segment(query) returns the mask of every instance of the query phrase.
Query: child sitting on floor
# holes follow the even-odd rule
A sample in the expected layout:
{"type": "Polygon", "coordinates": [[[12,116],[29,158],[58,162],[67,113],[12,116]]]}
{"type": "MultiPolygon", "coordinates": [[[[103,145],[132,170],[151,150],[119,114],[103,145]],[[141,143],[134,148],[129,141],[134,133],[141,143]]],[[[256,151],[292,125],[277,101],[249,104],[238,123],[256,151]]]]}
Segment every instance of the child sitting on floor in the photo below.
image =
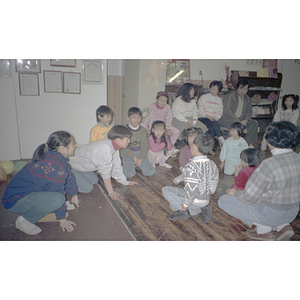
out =
{"type": "MultiPolygon", "coordinates": [[[[248,180],[257,167],[259,166],[263,159],[260,153],[257,149],[251,148],[249,148],[242,151],[240,156],[241,160],[241,164],[237,165],[235,171],[235,175],[234,180],[235,182],[231,188],[231,189],[238,190],[243,190],[248,180]]],[[[225,192],[228,193],[232,192],[230,189],[225,192]]]]}
{"type": "Polygon", "coordinates": [[[130,123],[126,126],[130,131],[132,135],[129,145],[127,149],[122,149],[121,152],[123,163],[124,173],[127,178],[133,177],[136,173],[135,167],[139,167],[140,168],[144,176],[150,176],[154,175],[156,171],[152,164],[149,161],[147,157],[148,152],[148,148],[147,133],[145,128],[140,125],[142,114],[141,110],[137,107],[132,107],[128,110],[128,114],[127,118],[130,123]]]}
{"type": "Polygon", "coordinates": [[[175,212],[169,216],[169,220],[174,221],[188,218],[192,215],[200,215],[202,222],[206,223],[210,221],[212,214],[212,207],[209,203],[210,197],[216,190],[219,180],[219,172],[215,163],[211,160],[207,158],[207,154],[210,152],[214,145],[214,139],[208,134],[201,133],[195,137],[193,145],[191,147],[191,151],[193,158],[185,167],[184,174],[184,180],[185,184],[184,189],[168,186],[162,188],[162,192],[165,198],[169,201],[171,209],[175,212]]]}
{"type": "Polygon", "coordinates": [[[188,128],[183,130],[181,135],[182,139],[179,146],[180,147],[179,162],[180,169],[182,173],[180,175],[173,179],[173,183],[175,184],[179,184],[183,179],[183,171],[185,166],[193,157],[191,153],[191,147],[196,136],[203,132],[200,128],[193,127],[188,128]]]}
{"type": "Polygon", "coordinates": [[[220,153],[220,168],[223,169],[224,167],[224,173],[227,175],[233,175],[235,171],[237,165],[241,164],[240,154],[243,150],[248,148],[248,144],[241,136],[243,132],[243,128],[242,124],[238,122],[234,122],[231,126],[229,132],[231,137],[226,139],[220,153]]]}
{"type": "Polygon", "coordinates": [[[113,112],[113,110],[109,107],[105,105],[102,105],[97,108],[96,113],[96,118],[97,124],[90,130],[89,137],[89,142],[92,142],[100,140],[106,138],[109,131],[112,127],[110,124],[112,120],[113,112]]]}
{"type": "Polygon", "coordinates": [[[151,128],[151,132],[148,138],[148,158],[151,164],[155,167],[156,163],[163,167],[168,168],[172,168],[171,164],[166,163],[166,160],[170,157],[172,148],[172,145],[170,141],[169,137],[166,133],[166,126],[164,122],[162,121],[154,121],[151,128]]]}
{"type": "Polygon", "coordinates": [[[104,184],[109,195],[112,200],[119,200],[120,194],[114,191],[111,182],[111,177],[118,181],[121,185],[134,185],[138,183],[131,181],[127,181],[122,168],[120,157],[119,150],[127,147],[130,141],[131,132],[127,127],[120,125],[115,125],[108,133],[108,138],[104,139],[84,145],[78,147],[74,156],[70,159],[70,163],[77,182],[79,192],[86,193],[91,192],[98,181],[98,178],[95,171],[99,172],[104,182],[104,184]]]}

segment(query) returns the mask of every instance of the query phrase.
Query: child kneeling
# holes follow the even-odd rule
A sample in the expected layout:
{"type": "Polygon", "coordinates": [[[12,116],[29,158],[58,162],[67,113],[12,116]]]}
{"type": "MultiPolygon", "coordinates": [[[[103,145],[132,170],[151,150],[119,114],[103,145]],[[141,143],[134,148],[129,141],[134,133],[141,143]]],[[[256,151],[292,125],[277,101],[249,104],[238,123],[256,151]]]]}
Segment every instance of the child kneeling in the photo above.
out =
{"type": "Polygon", "coordinates": [[[215,163],[207,158],[207,154],[213,149],[214,143],[214,138],[207,134],[202,133],[195,137],[193,144],[191,146],[191,151],[193,158],[185,167],[183,174],[185,184],[184,189],[169,186],[163,187],[162,192],[165,198],[169,201],[171,209],[175,211],[174,213],[169,216],[169,220],[174,221],[188,218],[192,215],[200,215],[202,222],[206,223],[210,221],[212,213],[212,207],[209,205],[210,195],[215,192],[219,181],[219,172],[215,163]]]}

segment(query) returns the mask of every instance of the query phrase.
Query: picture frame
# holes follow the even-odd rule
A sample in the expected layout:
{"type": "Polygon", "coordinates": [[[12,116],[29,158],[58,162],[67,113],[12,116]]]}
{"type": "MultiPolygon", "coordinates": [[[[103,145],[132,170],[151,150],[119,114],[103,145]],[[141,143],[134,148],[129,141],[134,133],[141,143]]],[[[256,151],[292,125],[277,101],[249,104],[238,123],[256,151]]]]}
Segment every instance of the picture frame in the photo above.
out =
{"type": "Polygon", "coordinates": [[[76,59],[50,59],[50,64],[51,66],[68,67],[76,67],[76,59]]]}
{"type": "Polygon", "coordinates": [[[81,94],[81,73],[69,72],[64,72],[63,75],[63,93],[72,94],[81,94]]]}
{"type": "Polygon", "coordinates": [[[100,60],[83,60],[82,68],[83,72],[83,83],[86,84],[103,84],[103,62],[100,60]]]}
{"type": "Polygon", "coordinates": [[[16,72],[31,73],[41,73],[41,64],[40,59],[16,59],[16,72]]]}
{"type": "Polygon", "coordinates": [[[62,72],[60,71],[48,71],[48,70],[43,72],[44,78],[44,92],[47,93],[62,93],[63,91],[63,87],[62,72]]]}
{"type": "Polygon", "coordinates": [[[39,96],[39,75],[37,74],[19,73],[19,83],[20,95],[23,96],[39,96]]]}
{"type": "Polygon", "coordinates": [[[11,77],[11,67],[10,60],[8,59],[0,59],[0,77],[11,77]]]}
{"type": "Polygon", "coordinates": [[[172,84],[182,84],[190,81],[190,63],[189,59],[172,59],[167,66],[166,79],[166,81],[172,84]]]}
{"type": "Polygon", "coordinates": [[[263,64],[262,68],[275,69],[277,69],[277,59],[263,59],[263,64]]]}

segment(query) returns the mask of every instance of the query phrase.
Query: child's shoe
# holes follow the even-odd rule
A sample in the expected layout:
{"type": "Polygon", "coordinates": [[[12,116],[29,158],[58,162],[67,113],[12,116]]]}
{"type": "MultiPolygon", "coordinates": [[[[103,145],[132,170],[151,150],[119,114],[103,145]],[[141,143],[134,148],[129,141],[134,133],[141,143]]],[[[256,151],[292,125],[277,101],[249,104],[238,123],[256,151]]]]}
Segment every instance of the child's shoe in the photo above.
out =
{"type": "Polygon", "coordinates": [[[201,219],[201,220],[203,223],[207,223],[211,220],[212,214],[212,206],[210,205],[208,205],[202,208],[201,209],[201,213],[199,215],[201,219]]]}
{"type": "Polygon", "coordinates": [[[158,165],[166,168],[170,169],[173,167],[169,164],[165,163],[161,163],[158,165]]]}
{"type": "Polygon", "coordinates": [[[177,185],[184,180],[183,175],[184,174],[182,174],[178,176],[173,179],[173,183],[177,185]]]}
{"type": "Polygon", "coordinates": [[[29,235],[35,235],[39,234],[42,230],[39,227],[23,218],[23,216],[19,216],[16,221],[16,228],[20,230],[29,235]]]}
{"type": "Polygon", "coordinates": [[[267,141],[264,139],[263,138],[261,145],[261,149],[262,151],[266,151],[267,147],[267,141]]]}
{"type": "Polygon", "coordinates": [[[181,210],[176,211],[172,214],[169,216],[169,220],[172,221],[174,221],[182,219],[186,219],[190,217],[191,216],[188,209],[185,211],[179,211],[181,210]]]}
{"type": "Polygon", "coordinates": [[[170,152],[172,154],[170,156],[173,158],[177,156],[177,155],[180,151],[180,149],[176,149],[173,145],[173,147],[170,152]]]}

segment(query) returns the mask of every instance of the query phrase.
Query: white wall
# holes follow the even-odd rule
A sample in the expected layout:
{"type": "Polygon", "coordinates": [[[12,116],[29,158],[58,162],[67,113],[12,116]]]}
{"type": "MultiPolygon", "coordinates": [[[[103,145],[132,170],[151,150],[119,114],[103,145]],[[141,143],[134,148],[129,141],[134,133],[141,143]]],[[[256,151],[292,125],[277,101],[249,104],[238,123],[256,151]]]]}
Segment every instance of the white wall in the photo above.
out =
{"type": "Polygon", "coordinates": [[[15,148],[16,142],[15,134],[16,130],[12,129],[14,133],[10,138],[6,132],[10,127],[14,128],[16,121],[14,118],[15,113],[12,102],[16,99],[17,120],[19,129],[20,153],[3,151],[2,142],[1,144],[0,160],[7,160],[31,158],[34,151],[39,144],[44,143],[52,132],[58,130],[64,130],[69,132],[74,135],[78,144],[88,143],[89,130],[95,125],[96,121],[95,112],[98,106],[107,103],[107,82],[106,78],[107,70],[107,60],[103,60],[103,84],[99,85],[81,84],[81,94],[48,93],[44,93],[43,70],[53,70],[69,72],[82,72],[82,60],[76,59],[76,68],[56,67],[51,67],[49,59],[41,59],[41,72],[39,76],[40,96],[21,96],[19,92],[19,83],[18,74],[15,70],[14,60],[11,60],[12,64],[12,77],[9,79],[10,85],[5,85],[6,78],[0,78],[0,86],[5,86],[6,97],[1,92],[1,118],[3,114],[11,121],[5,122],[5,126],[3,129],[1,121],[0,137],[5,137],[7,148],[15,148]]]}

